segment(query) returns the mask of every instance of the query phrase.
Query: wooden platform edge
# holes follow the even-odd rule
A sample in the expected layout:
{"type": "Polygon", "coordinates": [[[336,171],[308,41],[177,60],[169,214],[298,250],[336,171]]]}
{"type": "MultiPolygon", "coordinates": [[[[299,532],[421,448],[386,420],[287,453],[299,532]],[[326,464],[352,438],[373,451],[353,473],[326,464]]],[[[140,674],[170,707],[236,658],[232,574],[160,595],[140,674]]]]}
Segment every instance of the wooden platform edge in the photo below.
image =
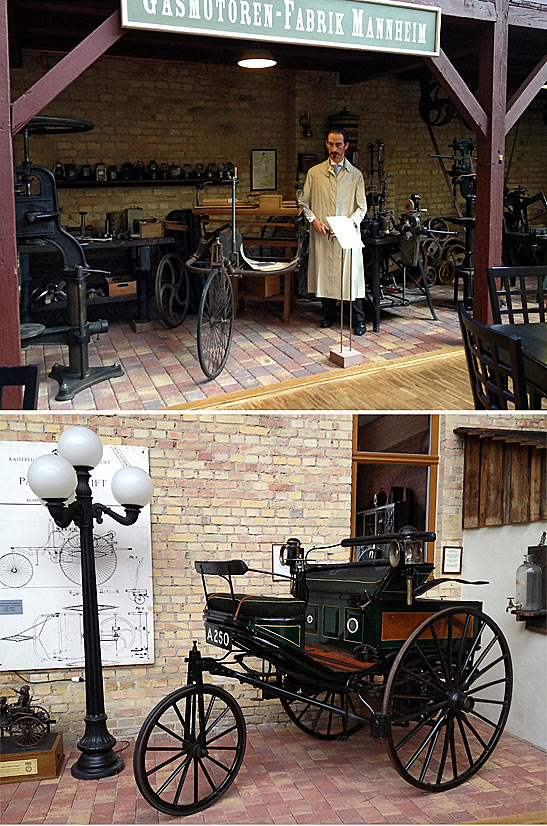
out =
{"type": "Polygon", "coordinates": [[[465,349],[461,346],[454,346],[422,354],[347,368],[342,372],[338,370],[329,370],[324,373],[285,381],[234,392],[199,400],[173,405],[158,409],[170,411],[179,410],[217,409],[228,408],[233,403],[241,402],[246,400],[266,398],[270,395],[276,395],[317,386],[331,382],[342,381],[353,376],[363,376],[402,368],[463,355],[465,349]]]}

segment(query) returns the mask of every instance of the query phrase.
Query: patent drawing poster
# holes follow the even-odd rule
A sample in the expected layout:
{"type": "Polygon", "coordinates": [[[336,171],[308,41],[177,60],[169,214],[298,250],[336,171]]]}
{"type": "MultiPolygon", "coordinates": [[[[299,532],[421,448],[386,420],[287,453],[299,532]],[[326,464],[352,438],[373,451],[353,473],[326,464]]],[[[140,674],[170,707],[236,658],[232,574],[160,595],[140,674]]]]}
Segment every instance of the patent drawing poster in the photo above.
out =
{"type": "MultiPolygon", "coordinates": [[[[55,443],[0,442],[0,627],[0,671],[83,667],[84,659],[82,637],[82,598],[79,532],[75,525],[60,530],[28,486],[27,474],[30,463],[39,456],[57,450],[55,443]]],[[[136,523],[131,526],[121,526],[105,515],[102,524],[94,523],[94,543],[102,660],[104,666],[152,663],[154,656],[152,573],[150,523],[150,506],[143,508],[136,523]]],[[[130,446],[105,445],[101,463],[91,473],[93,499],[123,514],[123,508],[113,499],[110,484],[114,472],[127,465],[137,466],[148,472],[148,449],[130,446]]]]}

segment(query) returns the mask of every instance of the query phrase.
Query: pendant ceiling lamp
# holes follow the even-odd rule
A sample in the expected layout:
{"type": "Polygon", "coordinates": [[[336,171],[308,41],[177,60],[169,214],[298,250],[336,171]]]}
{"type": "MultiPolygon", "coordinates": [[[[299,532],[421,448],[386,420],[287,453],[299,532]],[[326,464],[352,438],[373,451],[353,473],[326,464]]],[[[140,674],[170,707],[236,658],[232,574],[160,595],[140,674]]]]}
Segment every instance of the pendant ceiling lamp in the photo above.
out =
{"type": "Polygon", "coordinates": [[[268,50],[258,49],[253,49],[244,52],[242,56],[238,61],[238,65],[244,68],[257,69],[267,68],[275,66],[277,63],[273,56],[268,50]]]}

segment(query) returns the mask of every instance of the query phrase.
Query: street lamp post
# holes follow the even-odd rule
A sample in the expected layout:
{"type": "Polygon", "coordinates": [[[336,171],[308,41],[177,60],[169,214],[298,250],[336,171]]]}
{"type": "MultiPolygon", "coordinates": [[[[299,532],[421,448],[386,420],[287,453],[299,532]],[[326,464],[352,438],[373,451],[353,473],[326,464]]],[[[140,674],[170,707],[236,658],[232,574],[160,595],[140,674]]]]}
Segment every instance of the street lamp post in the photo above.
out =
{"type": "Polygon", "coordinates": [[[81,754],[71,770],[74,777],[81,779],[95,779],[115,775],[123,769],[124,764],[113,748],[117,741],[107,728],[104,699],[93,534],[94,521],[101,523],[105,514],[121,525],[132,525],[137,521],[140,511],[152,499],[153,485],[148,473],[137,467],[123,467],[114,474],[111,485],[113,496],[125,509],[124,516],[99,503],[94,503],[90,483],[91,472],[102,459],[102,444],[96,432],[78,425],[62,432],[58,445],[58,454],[41,455],[29,466],[28,479],[31,489],[45,504],[58,527],[66,529],[72,522],[79,528],[82,577],[83,626],[86,696],[85,733],[78,743],[81,754]]]}

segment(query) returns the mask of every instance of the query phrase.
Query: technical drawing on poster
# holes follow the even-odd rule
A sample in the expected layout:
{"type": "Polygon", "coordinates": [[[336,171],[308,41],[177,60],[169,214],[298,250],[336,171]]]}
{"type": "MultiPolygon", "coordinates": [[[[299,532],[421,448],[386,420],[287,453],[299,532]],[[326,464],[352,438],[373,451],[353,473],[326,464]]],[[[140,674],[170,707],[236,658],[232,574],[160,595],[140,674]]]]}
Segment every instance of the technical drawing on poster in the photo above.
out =
{"type": "MultiPolygon", "coordinates": [[[[81,570],[79,531],[74,525],[62,530],[56,526],[46,509],[33,494],[27,482],[28,467],[35,458],[55,448],[51,443],[0,442],[0,461],[3,472],[0,478],[0,671],[82,667],[84,662],[83,644],[81,570]]],[[[150,510],[148,506],[143,508],[138,521],[133,526],[121,526],[105,517],[103,523],[94,525],[94,546],[102,658],[104,666],[152,663],[154,658],[150,510]]],[[[122,512],[111,493],[110,484],[112,476],[121,467],[134,464],[148,472],[148,452],[146,448],[105,445],[102,461],[93,472],[91,482],[95,501],[122,512]]]]}

